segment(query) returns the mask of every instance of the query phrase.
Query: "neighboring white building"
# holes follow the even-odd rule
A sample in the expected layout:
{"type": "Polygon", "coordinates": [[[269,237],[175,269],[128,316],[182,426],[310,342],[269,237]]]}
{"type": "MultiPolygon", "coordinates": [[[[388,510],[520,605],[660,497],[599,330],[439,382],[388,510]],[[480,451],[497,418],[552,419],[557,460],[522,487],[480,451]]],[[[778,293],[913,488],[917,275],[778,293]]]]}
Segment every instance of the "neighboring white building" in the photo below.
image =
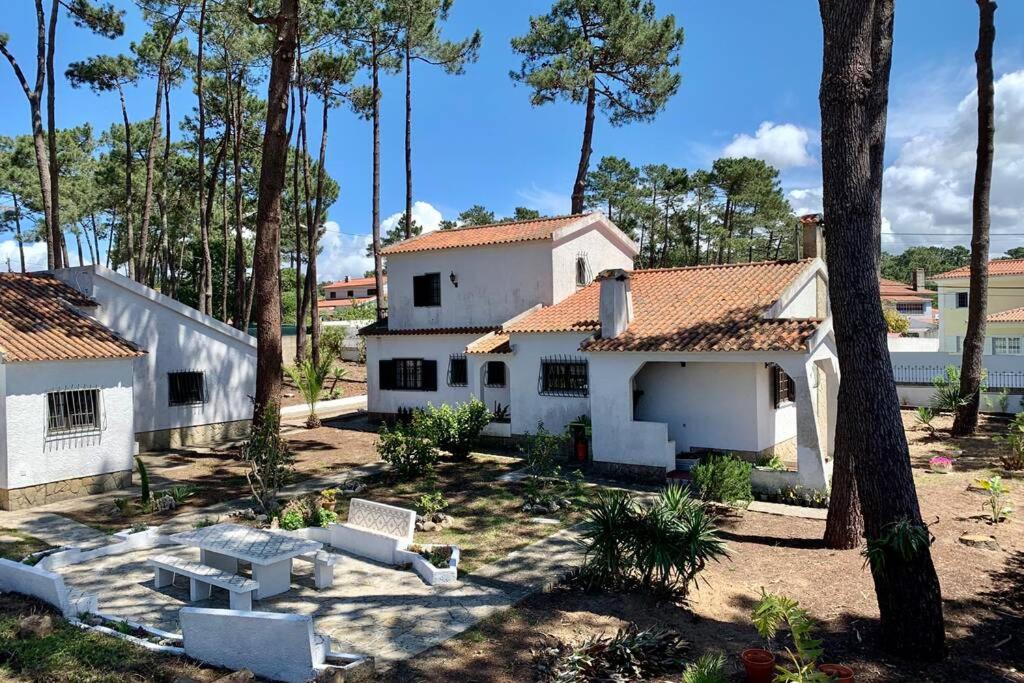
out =
{"type": "Polygon", "coordinates": [[[56,277],[98,303],[92,315],[103,325],[149,353],[135,360],[134,375],[135,431],[141,450],[162,449],[244,436],[248,431],[252,415],[252,398],[255,392],[256,338],[111,270],[97,264],[55,271],[56,277]]]}
{"type": "Polygon", "coordinates": [[[827,296],[827,275],[819,254],[820,238],[805,241],[804,261],[681,268],[629,272],[638,247],[603,215],[596,213],[427,233],[384,249],[391,281],[389,317],[362,330],[367,342],[368,411],[382,417],[429,404],[456,403],[476,397],[508,414],[508,421],[491,425],[487,433],[509,437],[536,431],[539,423],[556,432],[583,414],[592,418],[594,467],[612,473],[661,481],[691,454],[720,449],[754,455],[774,453],[797,464],[797,471],[758,473],[758,485],[775,487],[793,483],[822,489],[829,479],[838,376],[827,296]]]}
{"type": "MultiPolygon", "coordinates": [[[[336,312],[342,309],[374,303],[377,298],[377,289],[375,277],[352,278],[346,275],[342,280],[333,283],[324,287],[324,298],[317,301],[318,314],[323,321],[336,312]]],[[[387,299],[387,277],[385,276],[382,283],[383,297],[387,299]]]]}

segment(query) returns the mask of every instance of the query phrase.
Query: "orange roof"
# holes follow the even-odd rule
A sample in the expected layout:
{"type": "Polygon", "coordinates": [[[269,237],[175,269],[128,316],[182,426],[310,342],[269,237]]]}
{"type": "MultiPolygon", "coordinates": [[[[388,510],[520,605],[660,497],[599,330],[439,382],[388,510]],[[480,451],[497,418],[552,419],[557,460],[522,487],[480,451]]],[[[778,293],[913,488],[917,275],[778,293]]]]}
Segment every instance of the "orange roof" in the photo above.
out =
{"type": "MultiPolygon", "coordinates": [[[[624,334],[611,339],[595,339],[584,343],[582,349],[590,351],[790,351],[803,350],[819,324],[819,320],[767,319],[761,317],[810,265],[812,260],[705,266],[633,271],[631,278],[634,317],[624,334]]],[[[559,303],[542,309],[506,327],[505,332],[580,332],[599,331],[599,304],[600,282],[595,282],[559,303]]]]}
{"type": "Polygon", "coordinates": [[[132,344],[89,317],[71,308],[97,306],[95,301],[48,274],[0,273],[0,354],[5,362],[119,358],[133,358],[144,353],[132,344]]]}
{"type": "Polygon", "coordinates": [[[1024,307],[1020,308],[1015,308],[991,314],[987,316],[987,322],[1000,323],[998,322],[1020,323],[1024,323],[1024,307]]]}
{"type": "Polygon", "coordinates": [[[326,308],[349,307],[356,305],[360,305],[376,301],[375,295],[370,297],[354,298],[324,299],[318,299],[317,304],[318,308],[326,308]]]}
{"type": "Polygon", "coordinates": [[[381,253],[387,255],[453,248],[492,245],[537,240],[550,239],[555,231],[580,220],[591,214],[578,214],[565,216],[457,228],[446,230],[437,230],[422,234],[384,248],[381,253]]]}
{"type": "Polygon", "coordinates": [[[388,324],[388,318],[386,317],[360,329],[359,334],[365,336],[421,335],[471,334],[483,334],[498,331],[497,328],[484,326],[468,327],[400,329],[390,330],[388,324]]]}
{"type": "Polygon", "coordinates": [[[510,338],[508,334],[500,333],[496,333],[487,335],[467,345],[466,349],[466,353],[475,354],[504,354],[511,353],[510,338]]]}
{"type": "MultiPolygon", "coordinates": [[[[1024,275],[1024,259],[999,259],[995,260],[991,260],[988,265],[988,274],[991,276],[1001,276],[1024,275]]],[[[931,279],[945,279],[970,278],[970,266],[966,265],[935,276],[931,279]]]]}
{"type": "MultiPolygon", "coordinates": [[[[347,281],[347,282],[343,280],[337,281],[325,286],[325,289],[352,287],[358,287],[375,286],[376,282],[374,277],[365,277],[363,278],[353,278],[347,281]]],[[[382,284],[386,286],[387,280],[386,276],[382,278],[382,284]]]]}
{"type": "Polygon", "coordinates": [[[883,278],[879,278],[881,300],[889,302],[901,302],[915,303],[931,299],[931,293],[915,290],[910,286],[898,281],[883,278]]]}

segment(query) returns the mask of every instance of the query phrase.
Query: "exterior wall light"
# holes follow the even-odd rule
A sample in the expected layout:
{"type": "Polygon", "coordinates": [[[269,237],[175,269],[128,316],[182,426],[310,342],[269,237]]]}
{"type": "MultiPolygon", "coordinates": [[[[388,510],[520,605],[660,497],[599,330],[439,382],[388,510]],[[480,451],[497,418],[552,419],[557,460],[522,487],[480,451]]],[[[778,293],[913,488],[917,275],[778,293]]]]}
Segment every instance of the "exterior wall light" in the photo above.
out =
{"type": "Polygon", "coordinates": [[[457,288],[459,286],[458,279],[455,273],[452,271],[450,274],[450,280],[453,285],[453,286],[457,288]]]}

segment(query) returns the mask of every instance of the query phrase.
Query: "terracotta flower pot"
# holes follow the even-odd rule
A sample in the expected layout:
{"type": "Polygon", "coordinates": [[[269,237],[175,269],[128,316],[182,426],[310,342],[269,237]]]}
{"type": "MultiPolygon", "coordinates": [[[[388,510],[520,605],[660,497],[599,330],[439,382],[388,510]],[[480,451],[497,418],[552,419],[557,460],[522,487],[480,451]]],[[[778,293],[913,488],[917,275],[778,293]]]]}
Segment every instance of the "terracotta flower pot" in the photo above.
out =
{"type": "Polygon", "coordinates": [[[852,669],[846,666],[837,664],[822,664],[818,666],[819,671],[832,677],[833,681],[837,681],[840,683],[854,683],[854,673],[852,669]]]}
{"type": "Polygon", "coordinates": [[[745,650],[741,654],[741,659],[746,671],[748,683],[771,683],[774,674],[775,666],[775,657],[770,651],[759,648],[750,648],[745,650]]]}

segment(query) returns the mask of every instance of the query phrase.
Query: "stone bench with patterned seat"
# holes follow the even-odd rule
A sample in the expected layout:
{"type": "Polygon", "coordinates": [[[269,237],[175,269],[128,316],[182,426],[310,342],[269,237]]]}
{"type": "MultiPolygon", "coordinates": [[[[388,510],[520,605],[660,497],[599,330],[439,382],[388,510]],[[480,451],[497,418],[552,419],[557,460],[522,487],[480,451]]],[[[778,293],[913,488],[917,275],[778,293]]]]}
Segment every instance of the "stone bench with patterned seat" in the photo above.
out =
{"type": "Polygon", "coordinates": [[[350,503],[347,521],[343,523],[334,523],[329,526],[331,538],[330,545],[357,555],[390,565],[396,564],[396,551],[405,549],[412,544],[415,530],[416,512],[411,510],[361,499],[353,498],[350,503]]]}
{"type": "Polygon", "coordinates": [[[252,611],[252,596],[259,586],[257,581],[190,560],[170,555],[160,555],[149,559],[146,563],[154,568],[154,584],[158,589],[172,584],[175,575],[188,577],[190,582],[190,601],[202,600],[210,597],[213,586],[225,589],[229,594],[229,605],[232,610],[252,611]]]}

